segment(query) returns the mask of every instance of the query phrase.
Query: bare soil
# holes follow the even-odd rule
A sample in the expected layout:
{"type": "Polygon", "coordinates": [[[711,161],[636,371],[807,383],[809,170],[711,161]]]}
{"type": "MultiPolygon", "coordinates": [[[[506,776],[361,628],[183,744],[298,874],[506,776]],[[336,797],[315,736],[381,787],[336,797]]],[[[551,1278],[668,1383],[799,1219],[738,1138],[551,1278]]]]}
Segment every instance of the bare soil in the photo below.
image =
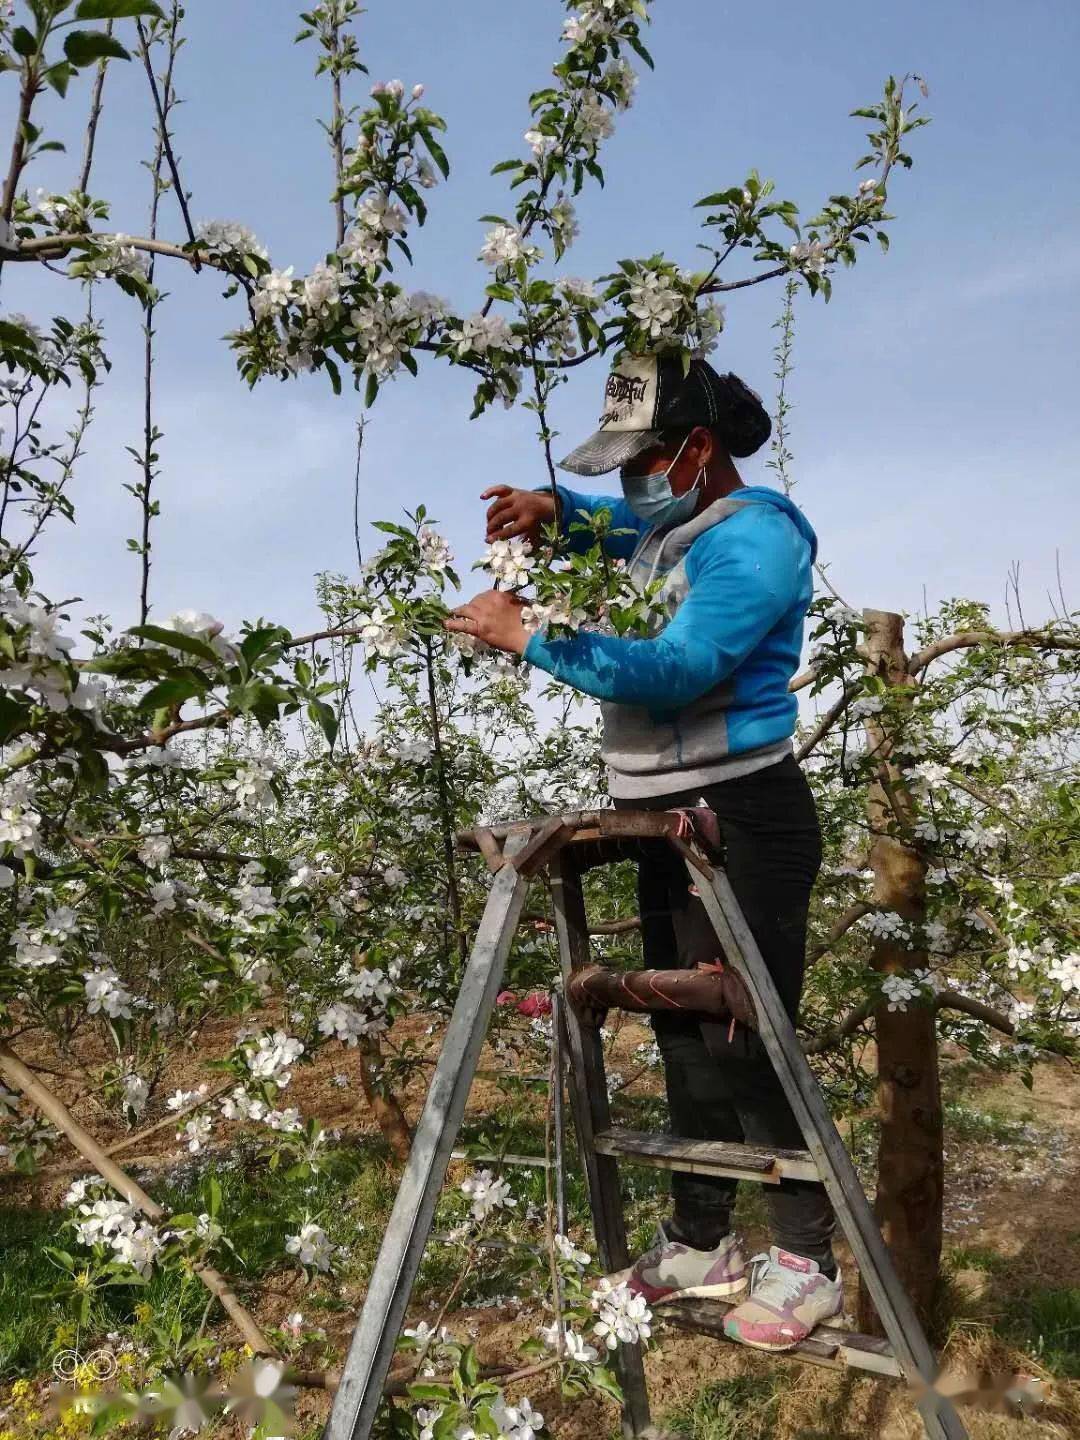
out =
{"type": "MultiPolygon", "coordinates": [[[[984,1080],[973,1102],[998,1114],[1030,1120],[1041,1139],[1038,1145],[1019,1151],[993,1142],[949,1142],[946,1217],[947,1248],[976,1248],[997,1258],[992,1268],[963,1266],[954,1273],[944,1305],[942,1357],[946,1370],[957,1375],[1025,1373],[1045,1382],[1046,1401],[1031,1419],[966,1406],[963,1414],[973,1440],[1030,1440],[1080,1436],[1080,1381],[1055,1381],[1031,1356],[1010,1347],[993,1331],[1015,1294],[1037,1285],[1055,1288],[1080,1285],[1080,1077],[1066,1063],[1041,1065],[1031,1093],[1015,1080],[984,1080]]],[[[655,1417],[661,1420],[709,1384],[745,1374],[779,1373],[780,1398],[773,1427],[765,1433],[780,1440],[914,1439],[924,1433],[912,1402],[897,1382],[876,1381],[801,1363],[771,1359],[717,1341],[662,1327],[645,1361],[655,1417]]],[[[296,1070],[286,1101],[351,1134],[371,1133],[374,1127],[364,1104],[351,1053],[330,1050],[296,1070]],[[340,1089],[333,1077],[344,1071],[349,1087],[340,1089]]],[[[474,1335],[482,1362],[507,1363],[523,1340],[537,1333],[538,1313],[510,1307],[451,1310],[445,1320],[455,1332],[474,1335]]],[[[599,1399],[564,1401],[542,1375],[525,1386],[559,1440],[602,1440],[619,1432],[612,1405],[599,1399]]],[[[0,1190],[0,1203],[54,1206],[72,1174],[86,1171],[83,1162],[67,1164],[58,1149],[57,1161],[35,1180],[7,1179],[0,1190]]],[[[173,1058],[160,1095],[204,1081],[204,1057],[228,1051],[236,1027],[224,1021],[203,1034],[198,1055],[184,1050],[173,1058]]],[[[80,1122],[106,1145],[124,1134],[111,1126],[90,1085],[53,1082],[80,1122]]],[[[116,1158],[132,1168],[163,1168],[181,1154],[170,1124],[116,1158]]],[[[299,1279],[275,1276],[255,1310],[261,1324],[274,1324],[303,1301],[299,1279]]],[[[647,1029],[629,1021],[617,1035],[612,1066],[629,1075],[635,1070],[634,1047],[651,1037],[647,1029]]],[[[470,1102],[470,1115],[496,1114],[503,1098],[497,1082],[477,1080],[470,1102]]],[[[434,1060],[437,1038],[425,1035],[430,1019],[412,1015],[396,1026],[396,1037],[409,1037],[434,1060]]],[[[344,1346],[363,1293],[357,1288],[347,1313],[325,1317],[330,1338],[344,1346]]],[[[403,1100],[411,1121],[419,1114],[429,1071],[424,1071],[409,1085],[403,1100]]],[[[30,1064],[70,1071],[72,1059],[29,1048],[22,1053],[30,1064]]],[[[842,1240],[837,1245],[851,1314],[855,1308],[855,1270],[842,1240]]],[[[310,1392],[301,1398],[300,1417],[313,1420],[326,1411],[327,1396],[310,1392]]],[[[88,1073],[107,1057],[83,1052],[78,1059],[88,1073]]],[[[746,1237],[755,1248],[767,1245],[767,1235],[752,1233],[746,1237]]],[[[487,1051],[481,1064],[495,1067],[500,1059],[487,1051]]],[[[433,1318],[426,1302],[415,1318],[433,1318]]],[[[659,1082],[651,1075],[642,1083],[653,1091],[659,1082]]]]}

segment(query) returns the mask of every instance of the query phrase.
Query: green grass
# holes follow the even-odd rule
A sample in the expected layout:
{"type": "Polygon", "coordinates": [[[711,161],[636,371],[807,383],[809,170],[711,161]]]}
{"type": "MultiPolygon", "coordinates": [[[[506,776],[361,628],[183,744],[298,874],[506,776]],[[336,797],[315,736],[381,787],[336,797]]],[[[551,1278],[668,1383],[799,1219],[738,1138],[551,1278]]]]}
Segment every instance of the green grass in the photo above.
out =
{"type": "Polygon", "coordinates": [[[0,1377],[8,1378],[35,1373],[53,1353],[56,1327],[64,1318],[62,1307],[31,1299],[34,1295],[52,1287],[57,1277],[57,1271],[45,1256],[43,1247],[54,1238],[55,1217],[25,1210],[0,1209],[0,1377]]]}
{"type": "Polygon", "coordinates": [[[1008,1116],[996,1111],[983,1109],[961,1100],[953,1100],[945,1103],[943,1110],[945,1135],[948,1140],[981,1143],[992,1143],[1018,1149],[1029,1148],[1035,1143],[1029,1128],[1029,1116],[1020,1117],[1008,1116]]]}
{"type": "MultiPolygon", "coordinates": [[[[323,1168],[305,1187],[286,1183],[253,1155],[176,1184],[151,1184],[154,1195],[172,1214],[207,1210],[210,1172],[222,1189],[221,1217],[235,1252],[224,1251],[217,1261],[233,1280],[242,1300],[249,1287],[271,1271],[291,1265],[284,1252],[285,1238],[308,1216],[325,1226],[333,1242],[350,1245],[352,1264],[361,1269],[374,1258],[394,1195],[394,1182],[381,1145],[344,1147],[326,1156],[323,1168]]],[[[62,1226],[62,1214],[24,1209],[0,1209],[0,1379],[45,1372],[57,1349],[72,1344],[73,1318],[64,1302],[47,1296],[63,1277],[44,1254],[46,1245],[68,1250],[77,1260],[88,1255],[62,1226]],[[58,1330],[70,1334],[58,1343],[58,1330]]],[[[147,1285],[109,1288],[96,1295],[79,1349],[114,1330],[128,1331],[148,1342],[157,1351],[170,1349],[169,1334],[190,1334],[199,1328],[210,1297],[197,1279],[168,1270],[156,1272],[147,1285]],[[154,1335],[139,1321],[135,1307],[149,1307],[154,1335]]],[[[341,1305],[337,1281],[308,1290],[304,1308],[331,1309],[341,1305]]],[[[221,1318],[209,1311],[209,1325],[221,1318]]]]}
{"type": "Polygon", "coordinates": [[[766,1440],[773,1434],[782,1381],[777,1374],[746,1374],[711,1383],[677,1409],[664,1417],[663,1427],[669,1434],[690,1437],[694,1440],[749,1440],[766,1440]]]}
{"type": "Polygon", "coordinates": [[[991,1272],[999,1268],[1005,1263],[1000,1255],[990,1247],[977,1244],[970,1244],[951,1249],[947,1253],[947,1263],[950,1270],[976,1269],[991,1272]]]}
{"type": "Polygon", "coordinates": [[[1011,1298],[1004,1316],[997,1327],[1006,1338],[1025,1349],[1057,1377],[1080,1379],[1080,1287],[1038,1287],[1011,1298]]]}

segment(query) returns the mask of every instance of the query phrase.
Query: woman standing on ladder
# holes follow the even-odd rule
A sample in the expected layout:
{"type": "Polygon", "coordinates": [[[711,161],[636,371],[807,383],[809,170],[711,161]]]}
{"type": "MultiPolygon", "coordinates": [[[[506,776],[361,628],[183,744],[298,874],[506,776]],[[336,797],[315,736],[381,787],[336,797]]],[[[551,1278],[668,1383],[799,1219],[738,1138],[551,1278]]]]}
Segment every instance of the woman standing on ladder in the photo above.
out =
{"type": "MultiPolygon", "coordinates": [[[[589,477],[619,469],[622,497],[525,490],[500,485],[487,490],[487,542],[525,536],[538,545],[543,525],[557,521],[569,551],[593,543],[588,531],[569,534],[576,512],[611,509],[613,534],[605,543],[608,554],[625,560],[631,584],[662,578],[661,606],[666,618],[647,639],[585,632],[553,641],[525,630],[517,597],[488,590],[454,612],[446,625],[524,659],[601,702],[610,793],[617,807],[671,809],[706,804],[720,820],[727,875],[789,1015],[795,1019],[802,989],[809,896],[821,861],[815,802],[791,748],[798,707],[787,686],[799,663],[817,539],[799,509],[775,489],[744,486],[732,458],[751,455],[769,438],[770,420],[759,398],[740,381],[695,358],[685,376],[678,358],[625,356],[608,376],[600,428],[559,467],[589,477]]],[[[624,1278],[649,1301],[748,1294],[725,1318],[725,1331],[736,1341],[767,1350],[790,1349],[843,1308],[842,1284],[831,1247],[835,1216],[822,1184],[788,1179],[766,1189],[773,1245],[748,1265],[730,1225],[737,1183],[725,1177],[672,1173],[673,1214],[624,1278]]],[[[755,1032],[665,1012],[652,1017],[664,1064],[672,1131],[687,1138],[801,1149],[801,1130],[755,1032]]],[[[648,968],[689,967],[715,958],[717,940],[699,899],[690,894],[684,864],[673,854],[640,864],[638,883],[644,962],[648,968]]]]}

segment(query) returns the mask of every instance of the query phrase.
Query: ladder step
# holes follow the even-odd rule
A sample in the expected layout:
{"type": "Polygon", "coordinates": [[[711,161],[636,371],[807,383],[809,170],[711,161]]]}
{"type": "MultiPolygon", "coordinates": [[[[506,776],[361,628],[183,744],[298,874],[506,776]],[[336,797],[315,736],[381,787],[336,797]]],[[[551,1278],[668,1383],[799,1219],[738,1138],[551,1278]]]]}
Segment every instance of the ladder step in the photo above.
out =
{"type": "MultiPolygon", "coordinates": [[[[833,1369],[853,1369],[886,1377],[903,1378],[903,1373],[888,1341],[827,1326],[819,1326],[807,1339],[790,1350],[757,1352],[776,1358],[792,1358],[833,1369]]],[[[682,1329],[733,1342],[723,1331],[723,1319],[743,1296],[730,1300],[685,1300],[652,1306],[658,1316],[682,1329]]]]}
{"type": "Polygon", "coordinates": [[[742,1144],[692,1139],[613,1127],[596,1134],[595,1149],[602,1154],[657,1168],[695,1173],[723,1175],[777,1185],[784,1178],[820,1181],[820,1172],[808,1151],[769,1148],[764,1150],[742,1144]]]}

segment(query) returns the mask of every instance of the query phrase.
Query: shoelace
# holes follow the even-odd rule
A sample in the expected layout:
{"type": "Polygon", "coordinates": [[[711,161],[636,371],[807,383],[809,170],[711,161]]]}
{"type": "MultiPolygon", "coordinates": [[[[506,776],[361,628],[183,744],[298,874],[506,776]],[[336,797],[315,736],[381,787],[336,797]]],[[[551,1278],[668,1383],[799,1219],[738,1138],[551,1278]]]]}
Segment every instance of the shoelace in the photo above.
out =
{"type": "Polygon", "coordinates": [[[810,1277],[802,1272],[794,1271],[774,1264],[769,1253],[760,1253],[750,1259],[752,1269],[749,1290],[750,1297],[761,1298],[782,1307],[785,1303],[798,1298],[805,1283],[810,1277]]]}

